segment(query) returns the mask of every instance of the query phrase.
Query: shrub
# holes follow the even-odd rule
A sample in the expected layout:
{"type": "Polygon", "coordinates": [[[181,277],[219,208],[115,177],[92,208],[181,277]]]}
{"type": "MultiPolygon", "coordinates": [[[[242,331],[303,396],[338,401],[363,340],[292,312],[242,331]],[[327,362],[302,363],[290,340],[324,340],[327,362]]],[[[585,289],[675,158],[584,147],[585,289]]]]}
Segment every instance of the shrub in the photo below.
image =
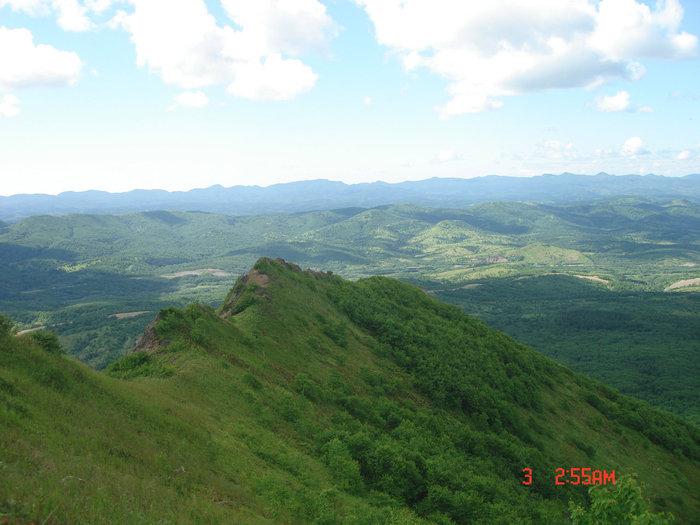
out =
{"type": "Polygon", "coordinates": [[[52,332],[42,330],[38,330],[26,334],[27,338],[31,339],[45,351],[56,354],[61,354],[65,353],[65,349],[61,343],[57,335],[52,332]]]}
{"type": "Polygon", "coordinates": [[[643,525],[669,525],[673,520],[673,515],[664,513],[653,514],[648,510],[646,501],[642,498],[642,491],[633,476],[623,476],[615,486],[595,486],[589,489],[589,494],[591,502],[590,508],[586,509],[569,502],[572,525],[615,525],[625,523],[643,525]]]}
{"type": "Polygon", "coordinates": [[[8,336],[12,334],[14,328],[14,324],[12,320],[0,314],[0,337],[8,336]]]}

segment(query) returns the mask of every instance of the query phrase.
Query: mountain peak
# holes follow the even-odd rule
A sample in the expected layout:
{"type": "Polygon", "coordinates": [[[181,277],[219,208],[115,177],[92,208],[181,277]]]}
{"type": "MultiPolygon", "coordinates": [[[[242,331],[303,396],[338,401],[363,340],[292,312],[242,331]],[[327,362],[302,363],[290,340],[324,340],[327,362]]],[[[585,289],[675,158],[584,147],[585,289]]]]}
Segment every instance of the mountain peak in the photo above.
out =
{"type": "Polygon", "coordinates": [[[312,277],[316,279],[327,278],[332,274],[328,272],[315,271],[310,269],[304,270],[296,264],[288,262],[281,258],[261,257],[249,272],[238,279],[226,298],[222,306],[219,310],[221,317],[226,318],[237,315],[259,300],[263,299],[269,302],[273,298],[267,288],[271,281],[288,280],[295,275],[299,276],[304,275],[312,277]]]}

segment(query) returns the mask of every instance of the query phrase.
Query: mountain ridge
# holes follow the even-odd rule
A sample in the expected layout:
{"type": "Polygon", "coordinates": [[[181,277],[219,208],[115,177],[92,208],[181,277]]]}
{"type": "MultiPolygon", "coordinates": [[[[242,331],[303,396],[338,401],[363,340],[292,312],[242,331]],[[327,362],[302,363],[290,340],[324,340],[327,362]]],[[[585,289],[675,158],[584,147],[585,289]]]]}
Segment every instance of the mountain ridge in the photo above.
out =
{"type": "Polygon", "coordinates": [[[566,523],[568,499],[586,505],[586,486],[555,485],[556,468],[588,467],[623,474],[637,471],[655,511],[664,509],[689,522],[700,516],[699,487],[700,434],[697,428],[570,371],[413,286],[383,276],[348,282],[328,272],[310,272],[282,260],[262,258],[234,285],[219,311],[194,303],[185,308],[162,308],[151,331],[159,343],[151,353],[136,351],[111,364],[105,376],[43,348],[29,336],[0,335],[1,436],[0,518],[49,523],[131,522],[254,523],[553,523],[566,523]],[[523,485],[525,468],[533,469],[533,485],[523,485]]]}
{"type": "Polygon", "coordinates": [[[300,212],[333,208],[356,207],[372,207],[386,204],[409,203],[426,206],[461,207],[496,200],[516,200],[546,203],[579,201],[616,196],[638,196],[657,200],[684,197],[700,203],[700,176],[668,177],[657,175],[611,175],[603,172],[593,176],[564,173],[560,175],[547,174],[533,177],[515,177],[492,175],[468,179],[435,177],[423,180],[397,183],[378,182],[349,184],[323,179],[274,184],[266,187],[238,185],[226,188],[220,185],[186,191],[138,190],[116,193],[94,190],[64,192],[58,195],[36,194],[22,194],[0,197],[0,221],[15,222],[32,215],[62,215],[74,213],[121,213],[152,210],[197,211],[241,215],[300,212]]]}

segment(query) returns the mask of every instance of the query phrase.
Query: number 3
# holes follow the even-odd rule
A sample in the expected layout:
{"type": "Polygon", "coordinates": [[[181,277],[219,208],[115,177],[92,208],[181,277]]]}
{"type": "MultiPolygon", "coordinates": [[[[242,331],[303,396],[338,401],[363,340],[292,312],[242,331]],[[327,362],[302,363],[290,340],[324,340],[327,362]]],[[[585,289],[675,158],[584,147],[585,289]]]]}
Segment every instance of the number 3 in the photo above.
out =
{"type": "Polygon", "coordinates": [[[526,480],[522,481],[524,485],[530,485],[532,482],[532,469],[530,468],[524,468],[523,471],[526,480]]]}

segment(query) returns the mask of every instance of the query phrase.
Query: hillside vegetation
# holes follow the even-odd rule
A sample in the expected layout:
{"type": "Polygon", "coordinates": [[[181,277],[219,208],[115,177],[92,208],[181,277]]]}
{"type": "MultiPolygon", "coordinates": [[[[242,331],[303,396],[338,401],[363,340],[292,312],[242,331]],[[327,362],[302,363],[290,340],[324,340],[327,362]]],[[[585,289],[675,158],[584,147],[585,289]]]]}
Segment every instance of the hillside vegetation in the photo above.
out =
{"type": "Polygon", "coordinates": [[[569,501],[586,506],[588,486],[553,483],[556,468],[589,467],[621,475],[635,472],[654,511],[669,511],[686,524],[700,521],[700,434],[696,427],[566,369],[453,307],[439,302],[413,286],[381,276],[350,283],[329,273],[305,271],[279,260],[262,259],[235,284],[218,311],[201,304],[162,309],[133,352],[111,364],[104,373],[93,371],[61,354],[50,336],[10,336],[8,322],[0,333],[0,521],[46,523],[486,523],[567,523],[569,501]],[[524,468],[532,469],[533,484],[524,486],[524,468]]]}
{"type": "Polygon", "coordinates": [[[485,280],[455,286],[442,283],[421,283],[427,288],[435,288],[433,295],[441,300],[458,306],[492,326],[507,333],[520,342],[537,349],[564,365],[659,407],[681,415],[696,424],[700,424],[700,293],[641,292],[636,290],[612,290],[605,284],[568,275],[543,275],[485,280]]]}
{"type": "Polygon", "coordinates": [[[305,267],[329,269],[349,279],[382,273],[421,285],[438,298],[456,305],[566,365],[700,424],[700,366],[697,330],[700,320],[695,281],[700,275],[700,206],[684,201],[652,202],[637,198],[617,198],[604,201],[558,205],[498,202],[462,209],[443,209],[401,205],[235,218],[216,214],[156,211],[122,215],[76,215],[61,217],[32,217],[0,230],[0,310],[13,318],[21,330],[44,326],[56,331],[71,354],[99,370],[131,348],[152,317],[168,305],[183,307],[194,300],[215,307],[230,286],[230,279],[248,270],[261,255],[296,260],[305,267]]]}

